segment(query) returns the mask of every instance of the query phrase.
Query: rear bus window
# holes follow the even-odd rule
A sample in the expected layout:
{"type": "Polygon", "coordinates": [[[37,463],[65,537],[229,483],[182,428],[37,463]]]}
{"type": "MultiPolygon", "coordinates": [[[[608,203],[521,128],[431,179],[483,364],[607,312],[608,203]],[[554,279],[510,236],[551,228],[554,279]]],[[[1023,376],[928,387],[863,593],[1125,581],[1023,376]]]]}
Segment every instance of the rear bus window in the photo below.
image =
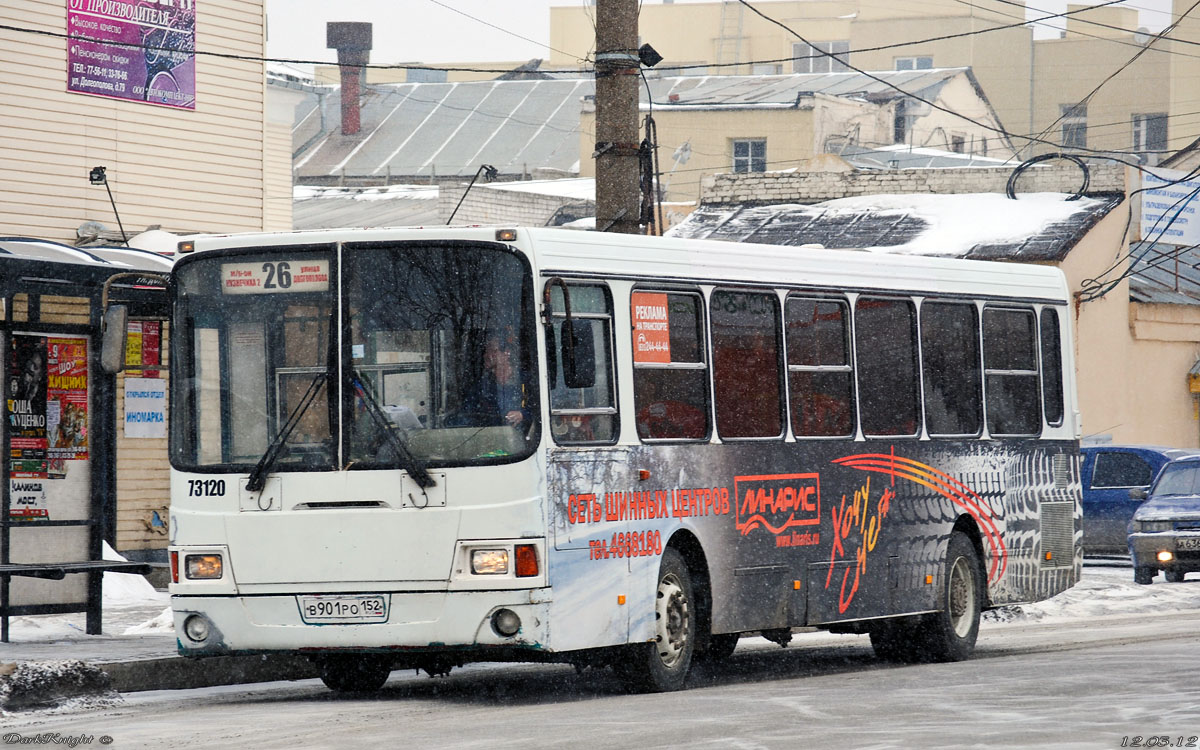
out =
{"type": "Polygon", "coordinates": [[[983,315],[983,332],[987,424],[992,435],[1034,435],[1040,433],[1041,421],[1039,382],[1037,364],[1037,331],[1033,311],[1024,309],[985,308],[983,315]]]}
{"type": "Polygon", "coordinates": [[[791,297],[786,301],[786,339],[788,382],[790,394],[792,431],[796,436],[813,437],[846,437],[854,435],[854,383],[850,356],[849,311],[845,302],[838,300],[791,297]]]}
{"type": "Polygon", "coordinates": [[[907,300],[860,297],[855,304],[855,349],[858,368],[861,425],[864,434],[883,436],[916,436],[919,430],[919,403],[917,357],[916,318],[913,302],[907,300]]]}
{"type": "Polygon", "coordinates": [[[638,435],[645,440],[705,440],[710,433],[710,411],[708,393],[708,367],[705,357],[702,297],[698,293],[639,290],[631,293],[631,317],[633,324],[633,347],[635,416],[638,435]]]}
{"type": "Polygon", "coordinates": [[[783,434],[782,402],[779,347],[779,304],[776,294],[718,290],[710,296],[710,314],[712,331],[714,395],[717,429],[721,438],[780,438],[783,434]]]}

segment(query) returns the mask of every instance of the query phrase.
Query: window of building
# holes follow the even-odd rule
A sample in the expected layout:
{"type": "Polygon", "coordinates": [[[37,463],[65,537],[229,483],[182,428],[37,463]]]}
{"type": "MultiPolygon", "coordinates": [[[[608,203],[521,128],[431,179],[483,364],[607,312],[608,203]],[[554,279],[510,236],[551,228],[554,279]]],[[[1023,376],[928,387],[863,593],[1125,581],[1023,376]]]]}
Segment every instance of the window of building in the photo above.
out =
{"type": "Polygon", "coordinates": [[[643,440],[706,440],[710,432],[708,385],[708,366],[705,358],[703,304],[699,293],[640,290],[631,293],[631,312],[633,327],[634,394],[637,432],[643,440]]]}
{"type": "Polygon", "coordinates": [[[1034,435],[1040,432],[1041,416],[1036,342],[1038,338],[1033,310],[1000,308],[985,308],[983,315],[983,334],[987,421],[989,430],[994,435],[1034,435]]]}
{"type": "Polygon", "coordinates": [[[804,43],[794,43],[792,49],[793,62],[792,73],[835,73],[849,70],[847,64],[850,47],[848,41],[830,41],[828,42],[817,42],[811,45],[804,43]],[[829,55],[836,55],[836,59],[829,55]]]}
{"type": "Polygon", "coordinates": [[[1069,148],[1085,148],[1087,144],[1087,103],[1082,103],[1074,105],[1062,105],[1061,110],[1062,146],[1069,148]]]}
{"type": "Polygon", "coordinates": [[[607,287],[598,285],[573,285],[569,286],[572,319],[587,321],[595,354],[595,377],[593,386],[572,389],[565,385],[560,353],[562,349],[565,310],[561,286],[550,287],[553,337],[547,340],[550,390],[550,429],[556,441],[561,444],[584,443],[614,443],[619,433],[614,379],[612,335],[612,301],[607,287]]]}
{"type": "Polygon", "coordinates": [[[1154,113],[1152,114],[1134,114],[1132,119],[1133,137],[1133,150],[1138,151],[1165,151],[1167,147],[1167,113],[1154,113]]]}
{"type": "Polygon", "coordinates": [[[854,386],[850,352],[850,319],[848,306],[841,300],[789,297],[786,304],[786,343],[792,431],[797,436],[828,437],[848,437],[854,435],[854,386]]]}
{"type": "Polygon", "coordinates": [[[732,142],[733,160],[732,168],[734,173],[766,172],[766,139],[739,139],[732,142]]]}
{"type": "Polygon", "coordinates": [[[1041,329],[1041,357],[1043,392],[1043,406],[1047,423],[1056,426],[1062,424],[1064,417],[1064,399],[1062,359],[1058,311],[1052,308],[1044,308],[1041,313],[1040,323],[1041,329]]]}
{"type": "Polygon", "coordinates": [[[977,435],[982,429],[982,387],[979,348],[979,329],[976,305],[960,303],[926,302],[921,305],[920,328],[926,428],[931,436],[977,435]]]}
{"type": "Polygon", "coordinates": [[[901,71],[933,69],[933,62],[931,56],[916,56],[914,57],[898,57],[894,59],[894,70],[901,71]]]}
{"type": "Polygon", "coordinates": [[[961,135],[952,135],[950,141],[950,150],[955,153],[965,153],[965,137],[961,135]]]}
{"type": "Polygon", "coordinates": [[[858,372],[860,419],[864,435],[916,436],[919,431],[919,382],[915,308],[910,300],[887,299],[860,297],[855,304],[854,342],[858,372]]]}
{"type": "Polygon", "coordinates": [[[717,430],[721,438],[783,437],[783,404],[780,359],[780,319],[778,298],[774,294],[717,290],[710,297],[710,316],[712,335],[714,396],[717,430]]]}

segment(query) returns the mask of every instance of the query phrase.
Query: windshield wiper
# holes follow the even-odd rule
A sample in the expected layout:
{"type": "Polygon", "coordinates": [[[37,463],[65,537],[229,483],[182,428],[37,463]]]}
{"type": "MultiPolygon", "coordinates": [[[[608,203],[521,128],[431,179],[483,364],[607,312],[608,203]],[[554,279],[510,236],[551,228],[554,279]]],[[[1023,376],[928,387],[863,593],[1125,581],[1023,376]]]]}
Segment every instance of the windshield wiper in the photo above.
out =
{"type": "Polygon", "coordinates": [[[395,451],[403,467],[420,487],[424,489],[435,486],[436,482],[420,462],[411,452],[393,427],[390,419],[376,400],[371,390],[364,382],[361,374],[358,369],[354,368],[353,386],[362,393],[364,402],[377,428],[383,432],[388,442],[395,451]]]}
{"type": "Polygon", "coordinates": [[[259,492],[264,488],[267,475],[278,458],[286,441],[308,408],[316,398],[327,378],[327,373],[321,373],[314,378],[296,406],[289,415],[280,431],[269,445],[251,473],[246,487],[249,492],[259,492]]]}

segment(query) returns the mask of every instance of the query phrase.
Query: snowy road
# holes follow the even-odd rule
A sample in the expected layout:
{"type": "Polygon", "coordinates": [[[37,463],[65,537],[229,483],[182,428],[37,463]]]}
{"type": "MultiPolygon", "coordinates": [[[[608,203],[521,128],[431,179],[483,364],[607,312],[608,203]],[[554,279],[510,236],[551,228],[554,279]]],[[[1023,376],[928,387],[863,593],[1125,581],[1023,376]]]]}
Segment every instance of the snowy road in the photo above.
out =
{"type": "Polygon", "coordinates": [[[468,667],[439,680],[397,671],[379,695],[371,698],[339,698],[314,681],[184,691],[127,694],[119,705],[5,716],[0,723],[23,737],[40,732],[113,737],[112,747],[402,747],[413,748],[667,747],[826,748],[1117,748],[1129,746],[1132,738],[1170,736],[1172,743],[1200,735],[1200,680],[1194,671],[1200,646],[1200,580],[1135,588],[1128,570],[1090,572],[1070,596],[1004,614],[1009,622],[986,622],[975,659],[957,664],[898,666],[876,661],[865,637],[801,634],[786,651],[759,639],[748,639],[717,672],[697,672],[688,691],[647,696],[625,694],[609,673],[530,665],[468,667]]]}

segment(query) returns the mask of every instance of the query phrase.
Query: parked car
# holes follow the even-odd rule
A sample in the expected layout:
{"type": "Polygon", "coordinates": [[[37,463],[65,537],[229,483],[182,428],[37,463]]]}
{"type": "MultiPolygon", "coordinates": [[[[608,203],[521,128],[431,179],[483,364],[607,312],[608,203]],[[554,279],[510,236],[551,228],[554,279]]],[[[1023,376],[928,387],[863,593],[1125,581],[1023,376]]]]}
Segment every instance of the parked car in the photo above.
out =
{"type": "Polygon", "coordinates": [[[1141,501],[1130,497],[1130,489],[1147,489],[1163,465],[1174,458],[1195,454],[1195,451],[1147,446],[1100,445],[1083,447],[1081,468],[1083,525],[1083,546],[1086,554],[1127,554],[1128,525],[1141,501]]]}
{"type": "Polygon", "coordinates": [[[1129,492],[1135,501],[1144,499],[1132,518],[1128,542],[1134,568],[1135,582],[1149,585],[1159,570],[1164,571],[1167,582],[1181,582],[1188,572],[1200,571],[1200,454],[1173,459],[1163,467],[1149,492],[1135,488],[1129,492]]]}

